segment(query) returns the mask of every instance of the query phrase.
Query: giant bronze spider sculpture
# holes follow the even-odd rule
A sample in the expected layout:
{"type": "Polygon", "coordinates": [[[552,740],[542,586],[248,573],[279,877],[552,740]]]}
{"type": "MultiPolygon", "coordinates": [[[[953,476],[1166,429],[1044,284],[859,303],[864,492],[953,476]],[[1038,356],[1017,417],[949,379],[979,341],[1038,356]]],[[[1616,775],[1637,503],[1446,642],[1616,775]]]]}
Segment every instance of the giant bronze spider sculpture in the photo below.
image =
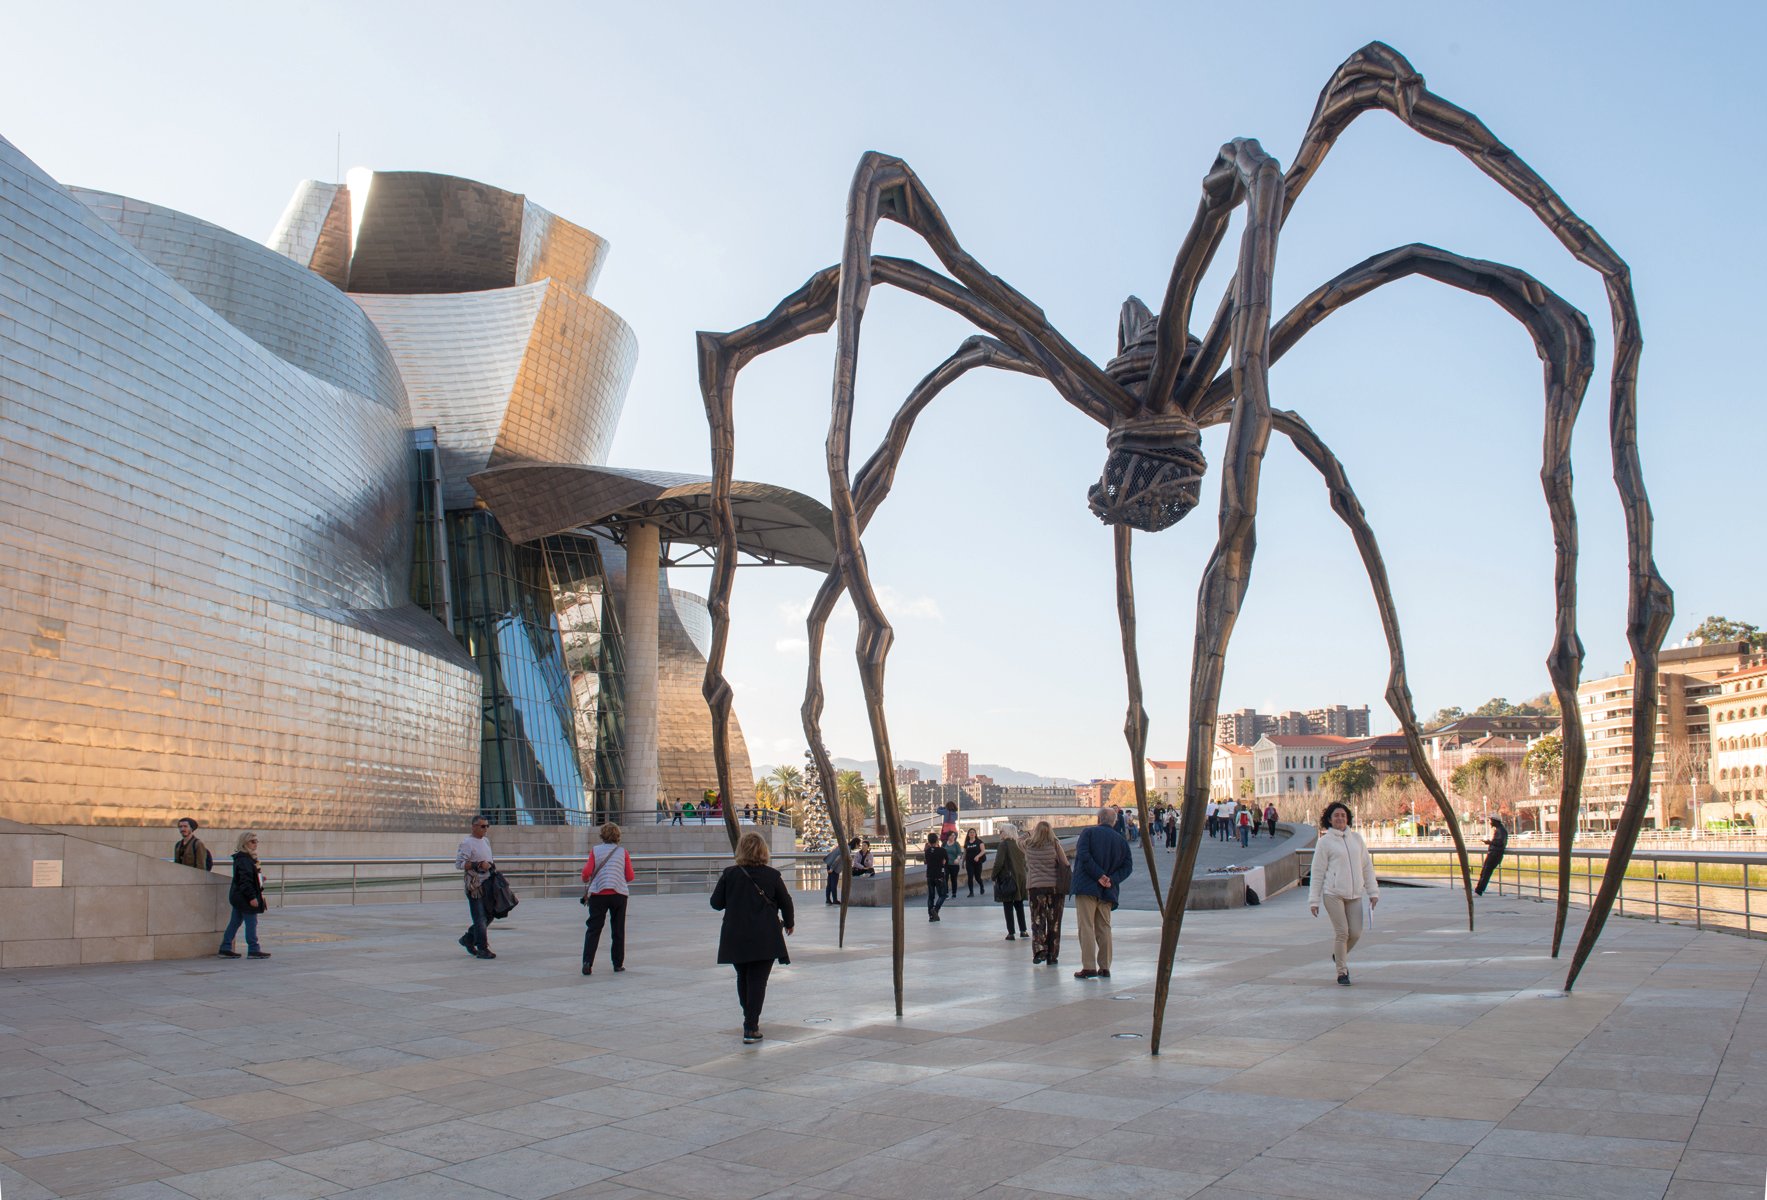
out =
{"type": "MultiPolygon", "coordinates": [[[[1387,698],[1407,738],[1413,762],[1453,835],[1463,886],[1470,884],[1465,844],[1449,800],[1425,760],[1407,678],[1396,610],[1376,540],[1339,460],[1297,413],[1271,408],[1267,367],[1336,309],[1388,283],[1416,274],[1490,298],[1528,328],[1544,365],[1546,409],[1542,480],[1555,540],[1556,627],[1547,665],[1565,722],[1554,956],[1567,920],[1571,845],[1586,756],[1576,693],[1583,655],[1576,624],[1577,537],[1569,456],[1571,434],[1592,369],[1592,335],[1584,316],[1523,271],[1424,245],[1401,246],[1349,268],[1272,324],[1271,279],[1278,234],[1289,212],[1343,130],[1362,112],[1384,108],[1423,136],[1453,147],[1534,212],[1577,259],[1602,274],[1615,335],[1609,420],[1611,456],[1629,539],[1629,639],[1635,662],[1632,773],[1611,856],[1565,980],[1572,987],[1615,900],[1648,800],[1656,713],[1655,662],[1672,615],[1672,595],[1651,560],[1652,520],[1636,447],[1635,386],[1641,339],[1628,268],[1597,233],[1474,116],[1433,94],[1400,53],[1377,42],[1352,55],[1328,81],[1288,172],[1251,139],[1228,142],[1203,181],[1201,204],[1181,247],[1158,315],[1133,297],[1122,306],[1117,356],[1100,368],[1047,323],[1043,311],[964,252],[928,191],[904,161],[874,152],[862,157],[850,190],[841,263],[817,273],[762,320],[727,334],[699,334],[701,384],[711,430],[717,551],[710,601],[715,633],[706,677],[720,790],[734,796],[725,743],[732,692],[722,674],[737,548],[729,501],[734,455],[733,390],[738,371],[758,355],[836,325],[838,338],[827,454],[837,561],[808,614],[809,674],[801,716],[837,838],[846,843],[819,725],[823,700],[819,661],[826,622],[843,591],[851,595],[860,622],[856,656],[878,764],[893,763],[884,711],[885,661],[893,636],[868,574],[861,533],[886,496],[916,417],[944,388],[973,368],[990,367],[1041,376],[1068,402],[1106,427],[1107,462],[1087,501],[1114,531],[1118,605],[1129,693],[1126,725],[1138,807],[1146,824],[1145,746],[1130,560],[1131,530],[1158,532],[1195,507],[1206,466],[1199,430],[1227,424],[1217,540],[1200,585],[1189,701],[1188,762],[1209,762],[1228,644],[1250,576],[1261,462],[1272,431],[1281,432],[1319,470],[1365,564],[1389,646],[1387,698]],[[943,305],[980,329],[913,389],[875,454],[851,473],[851,424],[861,323],[872,283],[889,284],[943,305]],[[1232,282],[1200,341],[1188,333],[1198,285],[1242,202],[1247,216],[1232,282]],[[876,224],[887,217],[923,237],[950,275],[870,250],[876,224]]],[[[1204,817],[1210,773],[1187,774],[1180,843],[1163,911],[1151,1048],[1157,1055],[1169,985],[1204,817]]],[[[902,1013],[904,835],[890,772],[883,770],[882,804],[892,847],[893,966],[896,1012],[902,1013]]],[[[731,806],[725,807],[732,843],[738,835],[731,806]]]]}

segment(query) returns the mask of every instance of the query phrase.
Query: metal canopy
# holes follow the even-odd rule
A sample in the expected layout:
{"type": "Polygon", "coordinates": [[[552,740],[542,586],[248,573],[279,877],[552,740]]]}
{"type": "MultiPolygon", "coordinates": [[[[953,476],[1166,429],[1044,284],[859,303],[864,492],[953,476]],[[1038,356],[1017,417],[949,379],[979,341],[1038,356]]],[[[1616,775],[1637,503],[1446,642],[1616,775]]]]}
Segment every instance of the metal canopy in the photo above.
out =
{"type": "MultiPolygon", "coordinates": [[[[640,522],[657,525],[672,564],[709,557],[715,542],[711,506],[711,478],[665,472],[567,464],[524,463],[488,468],[469,477],[470,483],[513,541],[523,542],[576,529],[591,529],[624,544],[626,526],[640,522]],[[674,556],[674,548],[688,548],[687,554],[674,556]]],[[[731,501],[740,551],[765,564],[804,566],[826,572],[835,562],[831,512],[818,501],[784,487],[734,480],[731,501]]]]}

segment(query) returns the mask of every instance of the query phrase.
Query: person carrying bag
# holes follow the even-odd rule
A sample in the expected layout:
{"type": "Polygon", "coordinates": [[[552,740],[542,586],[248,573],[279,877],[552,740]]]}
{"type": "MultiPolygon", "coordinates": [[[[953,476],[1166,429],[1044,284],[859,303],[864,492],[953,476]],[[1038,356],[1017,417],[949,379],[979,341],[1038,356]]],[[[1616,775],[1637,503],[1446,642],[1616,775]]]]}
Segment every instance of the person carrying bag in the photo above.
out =
{"type": "Polygon", "coordinates": [[[735,967],[738,998],[743,1014],[742,1042],[747,1046],[763,1040],[759,1024],[769,976],[774,962],[790,964],[785,938],[793,932],[795,918],[792,898],[779,872],[769,865],[770,852],[765,840],[754,831],[743,834],[736,847],[735,864],[723,871],[710,898],[710,907],[723,913],[717,961],[735,967]]]}
{"type": "Polygon", "coordinates": [[[1029,937],[1025,911],[1026,885],[1028,873],[1024,851],[1019,841],[1017,827],[1004,823],[1000,828],[1001,841],[995,857],[992,875],[995,902],[1002,904],[1007,930],[1005,940],[1012,941],[1019,937],[1029,937]],[[1016,936],[1014,921],[1016,913],[1016,936]]]}
{"type": "Polygon", "coordinates": [[[593,850],[580,875],[586,887],[581,902],[589,908],[582,956],[581,975],[590,976],[603,928],[611,916],[612,930],[610,951],[614,973],[625,971],[625,925],[630,883],[635,879],[635,872],[629,852],[620,843],[622,832],[620,826],[611,821],[601,825],[600,834],[603,844],[593,850]]]}

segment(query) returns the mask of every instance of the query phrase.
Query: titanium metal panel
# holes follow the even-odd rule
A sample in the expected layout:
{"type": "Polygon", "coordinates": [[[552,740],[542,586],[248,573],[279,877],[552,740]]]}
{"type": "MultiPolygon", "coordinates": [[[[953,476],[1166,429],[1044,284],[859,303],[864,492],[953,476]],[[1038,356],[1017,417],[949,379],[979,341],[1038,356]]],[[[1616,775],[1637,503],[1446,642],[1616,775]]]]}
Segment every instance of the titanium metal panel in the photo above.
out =
{"type": "Polygon", "coordinates": [[[309,180],[299,185],[266,244],[272,250],[311,270],[341,290],[347,289],[352,239],[350,193],[345,185],[309,180]]]}
{"type": "Polygon", "coordinates": [[[467,478],[490,464],[535,460],[587,463],[603,461],[613,437],[637,359],[637,340],[625,322],[600,303],[547,280],[517,287],[448,295],[352,295],[380,330],[404,376],[416,425],[435,427],[443,461],[444,500],[449,508],[471,506],[476,498],[467,478]]]}
{"type": "Polygon", "coordinates": [[[390,405],[409,426],[400,372],[378,331],[349,298],[314,274],[269,248],[197,218],[138,200],[83,188],[65,189],[139,252],[242,333],[287,362],[338,387],[390,405]]]}
{"type": "MultiPolygon", "coordinates": [[[[326,324],[325,308],[294,314],[278,353],[260,319],[282,302],[316,303],[326,284],[300,289],[241,251],[232,261],[269,290],[201,299],[0,139],[0,662],[0,816],[40,824],[159,824],[182,812],[231,828],[452,829],[476,806],[479,677],[441,625],[407,602],[411,513],[407,416],[393,378],[360,363],[330,372],[362,389],[347,388],[295,366],[281,355],[316,357],[330,335],[339,363],[372,344],[360,326],[326,324]]],[[[164,260],[200,288],[199,245],[227,247],[191,222],[142,206],[139,232],[146,243],[165,233],[164,260]]]]}
{"type": "Polygon", "coordinates": [[[381,294],[437,294],[500,289],[549,279],[584,296],[591,291],[609,250],[607,241],[514,194],[476,181],[433,173],[351,171],[349,188],[362,216],[356,230],[349,276],[350,291],[381,294]]]}

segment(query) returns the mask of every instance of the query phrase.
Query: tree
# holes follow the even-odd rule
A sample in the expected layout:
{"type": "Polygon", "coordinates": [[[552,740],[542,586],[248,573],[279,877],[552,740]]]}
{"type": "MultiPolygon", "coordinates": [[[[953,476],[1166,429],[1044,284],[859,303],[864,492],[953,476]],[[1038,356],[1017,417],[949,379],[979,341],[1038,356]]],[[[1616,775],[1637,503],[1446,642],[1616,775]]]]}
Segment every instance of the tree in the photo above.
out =
{"type": "Polygon", "coordinates": [[[1756,625],[1743,622],[1732,621],[1725,617],[1713,615],[1706,618],[1693,630],[1686,635],[1689,640],[1697,638],[1704,644],[1746,641],[1753,650],[1767,649],[1767,634],[1760,631],[1756,625]]]}
{"type": "Polygon", "coordinates": [[[1249,801],[1255,792],[1256,784],[1254,779],[1248,778],[1244,778],[1239,781],[1238,789],[1240,795],[1243,800],[1249,801]]]}
{"type": "Polygon", "coordinates": [[[1456,706],[1440,708],[1427,720],[1423,724],[1424,730],[1433,730],[1465,716],[1464,710],[1456,706]]]}
{"type": "Polygon", "coordinates": [[[1109,794],[1108,803],[1133,813],[1136,808],[1136,796],[1133,782],[1128,780],[1122,780],[1115,782],[1109,794]]]}
{"type": "Polygon", "coordinates": [[[1563,765],[1563,751],[1561,739],[1556,735],[1549,734],[1538,739],[1529,749],[1524,759],[1524,767],[1531,779],[1539,785],[1545,787],[1555,787],[1561,777],[1563,765]]]}
{"type": "Polygon", "coordinates": [[[837,796],[842,806],[843,823],[850,837],[855,835],[872,809],[863,775],[858,770],[842,770],[837,772],[836,779],[837,796]]]}
{"type": "Polygon", "coordinates": [[[754,797],[757,802],[763,805],[774,805],[777,799],[773,784],[765,777],[759,777],[754,782],[754,797]]]}
{"type": "Polygon", "coordinates": [[[1415,781],[1407,775],[1395,773],[1381,778],[1373,796],[1363,802],[1364,817],[1370,821],[1395,821],[1411,812],[1415,781]]]}
{"type": "Polygon", "coordinates": [[[1494,755],[1485,754],[1474,757],[1457,768],[1450,777],[1450,786],[1459,795],[1466,797],[1489,788],[1494,781],[1501,780],[1508,772],[1508,764],[1502,759],[1494,755]]]}
{"type": "Polygon", "coordinates": [[[1347,803],[1353,803],[1356,797],[1374,789],[1379,776],[1371,759],[1358,758],[1348,760],[1326,770],[1319,777],[1320,787],[1334,791],[1347,803]]]}
{"type": "Polygon", "coordinates": [[[1500,717],[1514,714],[1520,711],[1514,706],[1510,705],[1506,698],[1496,696],[1474,710],[1472,715],[1476,717],[1500,717]]]}
{"type": "Polygon", "coordinates": [[[795,808],[797,801],[803,796],[803,774],[798,768],[788,765],[782,765],[775,768],[769,775],[775,797],[783,808],[795,808]]]}

